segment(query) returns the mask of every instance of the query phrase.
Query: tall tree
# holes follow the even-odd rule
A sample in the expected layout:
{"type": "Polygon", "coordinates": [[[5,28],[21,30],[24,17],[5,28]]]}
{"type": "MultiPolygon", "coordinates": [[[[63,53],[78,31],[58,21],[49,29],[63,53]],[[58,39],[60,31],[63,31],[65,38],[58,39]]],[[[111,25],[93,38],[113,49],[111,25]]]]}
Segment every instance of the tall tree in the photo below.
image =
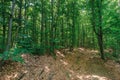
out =
{"type": "Polygon", "coordinates": [[[93,30],[97,36],[97,39],[98,39],[98,45],[99,45],[99,49],[101,54],[101,57],[102,59],[105,59],[105,57],[104,57],[104,51],[103,51],[103,29],[102,29],[102,0],[96,1],[96,0],[91,0],[91,10],[92,10],[92,27],[93,27],[93,30]],[[97,19],[96,19],[97,16],[97,19]],[[97,4],[95,5],[95,4],[97,4]],[[95,15],[97,15],[95,16],[95,15]],[[97,13],[97,14],[96,14],[97,13]],[[97,24],[96,24],[97,23],[97,24]]]}
{"type": "Polygon", "coordinates": [[[12,0],[12,4],[11,11],[9,24],[8,31],[8,39],[7,44],[6,51],[10,51],[9,50],[11,46],[12,33],[12,25],[14,13],[15,5],[16,0],[12,0]]]}
{"type": "Polygon", "coordinates": [[[51,42],[50,40],[51,44],[50,42],[51,49],[51,53],[54,53],[55,45],[55,41],[54,43],[55,38],[54,34],[55,35],[54,31],[55,33],[54,29],[55,30],[54,15],[54,2],[55,4],[54,0],[51,0],[51,30],[50,35],[51,33],[50,38],[51,36],[51,42]]]}
{"type": "Polygon", "coordinates": [[[5,2],[4,0],[1,1],[2,5],[2,13],[3,23],[3,27],[2,25],[3,29],[3,51],[5,48],[5,44],[6,32],[6,28],[5,21],[6,23],[5,13],[6,9],[5,11],[5,4],[4,6],[5,2]]]}

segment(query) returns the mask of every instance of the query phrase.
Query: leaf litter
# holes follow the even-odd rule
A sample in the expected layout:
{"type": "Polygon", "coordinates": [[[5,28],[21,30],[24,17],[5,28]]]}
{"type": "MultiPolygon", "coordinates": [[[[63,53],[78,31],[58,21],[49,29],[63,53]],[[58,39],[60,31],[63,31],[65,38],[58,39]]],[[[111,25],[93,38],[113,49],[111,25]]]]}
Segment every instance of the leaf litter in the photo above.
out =
{"type": "Polygon", "coordinates": [[[27,54],[23,54],[21,55],[25,61],[24,64],[18,63],[19,62],[6,61],[6,64],[2,67],[2,71],[0,73],[0,80],[120,80],[120,64],[119,64],[112,60],[103,61],[98,55],[98,51],[94,50],[91,50],[83,48],[78,48],[76,49],[75,49],[71,52],[70,53],[68,49],[60,50],[61,51],[57,50],[55,52],[57,56],[56,61],[53,57],[49,56],[46,55],[42,56],[27,54]]]}

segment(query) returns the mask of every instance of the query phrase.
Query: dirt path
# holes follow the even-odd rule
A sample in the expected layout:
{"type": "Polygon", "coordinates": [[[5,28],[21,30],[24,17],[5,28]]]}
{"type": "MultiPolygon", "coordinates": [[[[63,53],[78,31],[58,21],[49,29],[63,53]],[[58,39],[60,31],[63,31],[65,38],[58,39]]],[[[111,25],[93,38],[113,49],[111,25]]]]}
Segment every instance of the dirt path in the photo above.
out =
{"type": "MultiPolygon", "coordinates": [[[[25,62],[26,63],[22,65],[18,63],[14,63],[15,67],[11,67],[10,65],[10,69],[6,70],[4,68],[3,72],[5,73],[1,72],[0,80],[120,80],[120,76],[119,78],[120,72],[120,65],[111,60],[109,60],[106,62],[102,61],[97,54],[98,53],[97,51],[89,50],[82,48],[78,48],[80,49],[76,49],[72,52],[67,51],[69,50],[64,50],[64,54],[63,55],[63,51],[56,51],[57,57],[57,59],[56,60],[49,56],[35,56],[27,54],[23,54],[22,57],[24,58],[25,62]]],[[[8,64],[7,67],[8,69],[8,64]]]]}

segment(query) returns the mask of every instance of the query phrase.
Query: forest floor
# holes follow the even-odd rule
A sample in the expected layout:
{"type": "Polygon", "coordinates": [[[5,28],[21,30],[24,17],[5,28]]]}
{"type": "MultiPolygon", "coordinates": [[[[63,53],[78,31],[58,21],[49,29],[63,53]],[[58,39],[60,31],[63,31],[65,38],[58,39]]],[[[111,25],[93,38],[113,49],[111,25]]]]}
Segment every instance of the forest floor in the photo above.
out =
{"type": "Polygon", "coordinates": [[[6,62],[6,64],[3,68],[2,72],[0,72],[0,80],[120,80],[120,64],[115,62],[116,61],[110,60],[104,61],[100,59],[100,58],[98,55],[98,51],[85,49],[83,48],[77,48],[79,49],[74,49],[74,51],[72,52],[68,52],[70,51],[66,49],[61,51],[56,51],[57,56],[56,60],[54,59],[50,56],[44,55],[46,56],[40,56],[28,54],[22,54],[21,56],[24,58],[25,62],[26,63],[22,64],[15,62],[6,62]]]}

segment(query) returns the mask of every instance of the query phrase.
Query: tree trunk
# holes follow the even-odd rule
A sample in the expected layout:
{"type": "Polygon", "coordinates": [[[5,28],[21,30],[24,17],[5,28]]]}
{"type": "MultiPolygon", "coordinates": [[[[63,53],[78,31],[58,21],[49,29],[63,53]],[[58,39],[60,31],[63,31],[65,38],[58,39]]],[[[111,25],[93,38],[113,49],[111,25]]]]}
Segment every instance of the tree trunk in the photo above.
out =
{"type": "Polygon", "coordinates": [[[51,0],[51,15],[52,19],[51,26],[51,45],[50,43],[51,48],[51,52],[53,55],[54,51],[54,47],[55,49],[54,42],[54,26],[55,28],[54,21],[54,8],[53,10],[54,6],[54,0],[51,0]]]}
{"type": "Polygon", "coordinates": [[[8,39],[7,44],[6,51],[10,51],[9,50],[11,46],[11,42],[12,34],[12,24],[14,12],[15,4],[15,0],[12,0],[12,4],[11,11],[9,24],[8,31],[8,39]]]}
{"type": "Polygon", "coordinates": [[[102,23],[102,0],[100,0],[98,8],[98,12],[99,20],[99,30],[98,41],[101,55],[101,58],[104,59],[104,55],[103,46],[103,36],[102,23]]]}
{"type": "Polygon", "coordinates": [[[98,17],[97,15],[98,19],[98,28],[95,27],[97,27],[96,24],[95,11],[96,13],[95,8],[96,8],[95,4],[95,0],[91,0],[91,2],[92,8],[91,6],[92,10],[92,20],[91,18],[93,30],[97,36],[99,49],[100,50],[101,58],[102,59],[104,60],[105,59],[104,55],[103,46],[103,38],[102,25],[102,0],[99,1],[97,5],[98,11],[98,17]]]}
{"type": "Polygon", "coordinates": [[[4,5],[5,7],[4,3],[4,0],[2,0],[2,11],[3,23],[3,51],[5,48],[5,41],[6,35],[5,32],[6,34],[6,30],[5,19],[5,10],[4,5]]]}

